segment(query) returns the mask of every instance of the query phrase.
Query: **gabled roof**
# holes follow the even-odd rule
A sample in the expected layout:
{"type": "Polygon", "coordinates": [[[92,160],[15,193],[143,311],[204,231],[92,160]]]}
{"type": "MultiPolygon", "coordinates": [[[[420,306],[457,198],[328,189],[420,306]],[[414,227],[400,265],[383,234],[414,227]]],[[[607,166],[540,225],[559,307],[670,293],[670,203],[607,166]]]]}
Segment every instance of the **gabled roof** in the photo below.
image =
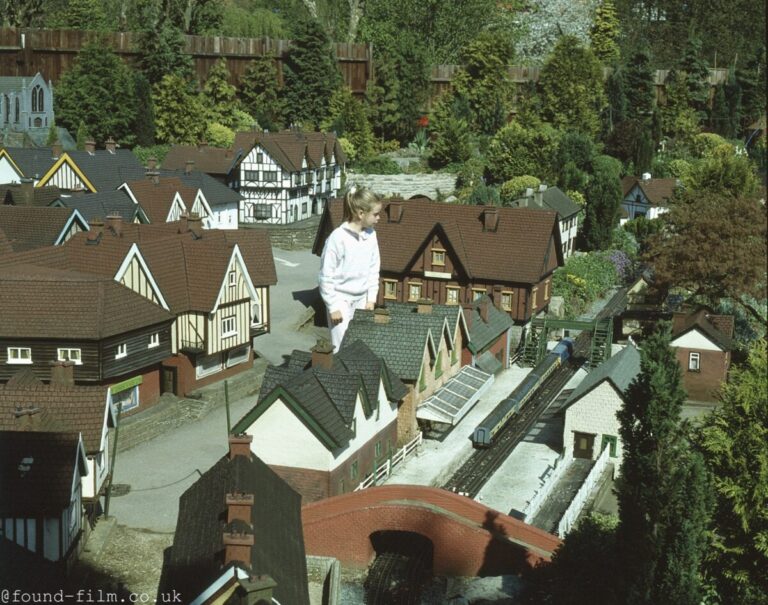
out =
{"type": "Polygon", "coordinates": [[[696,328],[720,348],[726,351],[735,349],[735,343],[732,337],[734,329],[734,317],[729,315],[716,315],[702,308],[692,310],[687,313],[675,313],[673,319],[672,341],[676,340],[696,328]]]}
{"type": "Polygon", "coordinates": [[[404,319],[428,324],[436,340],[442,332],[444,332],[450,347],[454,346],[455,329],[458,323],[466,338],[469,334],[464,316],[459,305],[433,304],[429,305],[431,312],[427,313],[419,313],[419,304],[411,302],[387,302],[385,308],[389,310],[391,315],[403,316],[404,319]]]}
{"type": "Polygon", "coordinates": [[[102,436],[105,424],[109,427],[115,426],[115,414],[107,402],[109,387],[103,386],[65,386],[53,384],[41,384],[26,386],[13,386],[8,384],[0,386],[0,430],[47,432],[81,432],[86,453],[98,453],[102,447],[102,436]]]}
{"type": "Polygon", "coordinates": [[[569,397],[563,409],[565,410],[604,381],[609,381],[622,396],[630,384],[640,372],[640,352],[630,343],[619,352],[590,372],[574,390],[569,397]]]}
{"type": "Polygon", "coordinates": [[[277,582],[274,598],[282,604],[309,605],[307,573],[301,518],[301,496],[255,455],[222,458],[202,475],[179,499],[179,510],[173,544],[169,551],[163,570],[160,591],[175,589],[182,593],[181,600],[188,604],[222,573],[223,534],[227,515],[226,495],[232,493],[252,494],[251,523],[255,540],[251,550],[250,568],[254,574],[267,574],[277,582]]]}
{"type": "Polygon", "coordinates": [[[185,169],[188,161],[192,161],[195,169],[210,175],[218,175],[227,176],[237,165],[241,158],[242,151],[237,148],[223,148],[204,145],[191,146],[183,145],[174,145],[162,161],[162,168],[169,170],[181,170],[185,169]]]}
{"type": "Polygon", "coordinates": [[[145,169],[131,150],[123,149],[116,149],[114,153],[107,150],[96,150],[92,153],[85,151],[74,150],[65,152],[95,187],[97,191],[112,190],[117,189],[124,181],[142,178],[145,174],[145,169]]]}
{"type": "Polygon", "coordinates": [[[255,132],[237,132],[233,147],[236,151],[243,150],[243,158],[257,145],[261,146],[283,169],[289,172],[294,172],[302,170],[302,162],[306,157],[310,168],[320,167],[324,159],[327,164],[335,153],[338,165],[346,163],[346,157],[341,148],[335,135],[331,133],[293,131],[284,131],[267,133],[255,132]]]}
{"type": "Polygon", "coordinates": [[[8,517],[60,516],[62,509],[69,508],[75,474],[78,465],[81,476],[87,475],[87,465],[80,433],[0,431],[0,475],[2,482],[0,493],[0,515],[8,517]]]}
{"type": "Polygon", "coordinates": [[[43,188],[30,187],[26,190],[21,183],[8,184],[0,185],[0,204],[4,204],[20,206],[29,206],[44,207],[50,204],[60,196],[60,190],[57,186],[41,187],[43,188]]]}
{"type": "Polygon", "coordinates": [[[16,92],[20,92],[26,84],[27,88],[39,75],[43,83],[47,85],[47,84],[39,71],[34,74],[26,76],[0,76],[0,94],[16,92]]]}
{"type": "MultiPolygon", "coordinates": [[[[552,271],[547,269],[550,252],[556,255],[556,266],[562,265],[562,254],[556,212],[524,208],[494,208],[498,213],[497,231],[485,231],[483,221],[485,207],[433,202],[425,197],[396,202],[402,205],[401,220],[397,222],[388,222],[392,200],[384,200],[381,220],[376,227],[381,257],[381,271],[404,274],[412,265],[418,255],[429,243],[431,236],[439,227],[455,253],[459,267],[470,279],[519,284],[535,284],[552,271]]],[[[327,203],[313,248],[314,253],[320,255],[326,238],[342,221],[342,200],[336,199],[327,203]]]]}
{"type": "Polygon", "coordinates": [[[193,187],[185,186],[179,177],[167,177],[159,179],[158,183],[146,178],[124,183],[125,191],[129,190],[132,198],[145,212],[151,223],[165,223],[173,204],[178,194],[188,212],[192,208],[198,189],[193,187]]]}
{"type": "Polygon", "coordinates": [[[66,229],[73,220],[77,221],[82,229],[88,229],[87,222],[73,209],[65,208],[35,207],[0,205],[0,226],[13,252],[20,252],[37,248],[58,244],[66,229]]]}
{"type": "Polygon", "coordinates": [[[656,178],[644,179],[633,176],[625,176],[621,180],[623,195],[626,198],[636,184],[642,190],[645,196],[652,205],[663,205],[671,199],[678,184],[676,178],[656,178]]]}
{"type": "Polygon", "coordinates": [[[86,220],[90,222],[95,219],[103,219],[112,214],[118,214],[127,222],[133,222],[138,217],[139,221],[145,223],[149,221],[142,207],[133,202],[128,194],[124,190],[102,191],[95,193],[79,195],[62,195],[51,205],[77,209],[86,220]]]}
{"type": "Polygon", "coordinates": [[[172,321],[173,315],[109,277],[28,265],[0,267],[0,335],[5,338],[32,339],[98,340],[150,326],[172,321]]]}
{"type": "Polygon", "coordinates": [[[345,446],[354,435],[350,427],[353,419],[357,398],[360,394],[367,417],[373,412],[378,404],[379,383],[383,383],[388,399],[396,401],[405,396],[407,389],[397,377],[392,374],[384,361],[376,355],[363,342],[356,342],[334,355],[331,369],[311,367],[311,354],[296,350],[282,366],[268,366],[261,388],[257,405],[232,428],[234,432],[244,431],[279,397],[296,407],[295,412],[330,450],[345,446]]]}
{"type": "Polygon", "coordinates": [[[21,172],[23,177],[39,179],[52,167],[56,160],[50,147],[37,147],[33,148],[11,147],[2,147],[4,151],[21,172]]]}
{"type": "Polygon", "coordinates": [[[184,186],[202,191],[203,195],[210,206],[216,206],[237,203],[244,198],[241,194],[207,174],[197,170],[187,173],[183,170],[160,170],[161,179],[168,177],[175,177],[181,180],[184,186]]]}
{"type": "Polygon", "coordinates": [[[474,353],[481,351],[494,342],[510,328],[514,325],[514,321],[510,318],[509,314],[498,309],[487,295],[483,295],[481,298],[472,303],[471,307],[462,309],[470,335],[468,346],[474,353]],[[487,305],[487,321],[483,320],[479,309],[483,304],[487,305]]]}
{"type": "Polygon", "coordinates": [[[577,204],[558,187],[549,187],[542,193],[542,200],[545,206],[552,210],[556,211],[561,218],[566,219],[578,213],[582,208],[577,204]]]}

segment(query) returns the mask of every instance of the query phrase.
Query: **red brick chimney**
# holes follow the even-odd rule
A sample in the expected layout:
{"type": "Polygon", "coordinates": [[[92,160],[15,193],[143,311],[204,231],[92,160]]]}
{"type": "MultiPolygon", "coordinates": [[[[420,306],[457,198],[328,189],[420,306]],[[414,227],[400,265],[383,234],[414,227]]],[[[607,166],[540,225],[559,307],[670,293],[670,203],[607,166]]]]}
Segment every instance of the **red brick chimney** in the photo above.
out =
{"type": "Polygon", "coordinates": [[[89,224],[90,229],[87,233],[87,241],[90,243],[97,243],[101,237],[104,225],[103,221],[97,218],[91,220],[89,224]]]}
{"type": "Polygon", "coordinates": [[[116,144],[115,140],[111,137],[105,142],[105,147],[108,152],[112,154],[115,154],[116,150],[116,144]]]}
{"type": "Polygon", "coordinates": [[[191,230],[198,238],[202,237],[203,233],[202,226],[202,219],[198,213],[191,213],[188,218],[187,221],[190,232],[191,230]]]}
{"type": "Polygon", "coordinates": [[[252,454],[250,445],[253,439],[253,435],[243,434],[229,436],[229,459],[232,460],[237,456],[244,456],[250,459],[252,454]]]}
{"type": "Polygon", "coordinates": [[[497,231],[498,221],[498,209],[494,207],[485,207],[482,214],[484,231],[493,232],[497,231]]]}
{"type": "Polygon", "coordinates": [[[224,558],[224,567],[235,561],[243,563],[248,566],[251,566],[251,549],[255,542],[253,533],[237,533],[223,532],[224,558]]]}
{"type": "Polygon", "coordinates": [[[323,339],[319,339],[314,347],[311,348],[311,367],[316,368],[321,368],[331,370],[333,365],[333,345],[327,340],[323,339]]]}
{"type": "Polygon", "coordinates": [[[20,189],[21,197],[24,201],[24,205],[32,205],[34,198],[34,183],[33,179],[29,178],[20,178],[20,189]]]}
{"type": "Polygon", "coordinates": [[[74,367],[75,363],[71,361],[51,361],[51,369],[50,384],[60,386],[74,386],[74,367]]]}
{"type": "Polygon", "coordinates": [[[374,323],[379,324],[388,324],[390,320],[390,313],[389,309],[383,308],[376,308],[374,311],[374,323]]]}
{"type": "Polygon", "coordinates": [[[153,156],[148,158],[147,163],[147,170],[151,172],[156,170],[157,168],[157,158],[153,156]]]}
{"type": "Polygon", "coordinates": [[[225,500],[227,507],[227,524],[231,523],[235,520],[239,520],[251,525],[251,512],[254,501],[254,494],[236,493],[228,493],[225,500]]]}
{"type": "Polygon", "coordinates": [[[95,141],[91,139],[85,141],[84,148],[86,152],[92,155],[95,153],[95,141]]]}
{"type": "Polygon", "coordinates": [[[61,143],[57,140],[52,146],[51,148],[52,154],[52,158],[55,160],[59,158],[61,156],[62,152],[62,147],[61,143]]]}
{"type": "Polygon", "coordinates": [[[389,202],[388,209],[388,222],[393,223],[398,223],[401,221],[403,208],[403,199],[394,199],[389,202]]]}
{"type": "Polygon", "coordinates": [[[203,152],[201,151],[205,151],[208,146],[208,142],[204,139],[198,143],[198,151],[203,152]]]}
{"type": "Polygon", "coordinates": [[[121,237],[123,230],[123,223],[121,215],[118,213],[113,213],[107,216],[107,224],[109,227],[117,237],[121,237]]]}
{"type": "Polygon", "coordinates": [[[428,298],[421,298],[417,300],[417,314],[431,314],[433,309],[433,301],[428,298]]]}
{"type": "Polygon", "coordinates": [[[189,231],[188,218],[188,213],[182,213],[179,218],[179,228],[178,232],[181,234],[185,234],[189,231]]]}
{"type": "Polygon", "coordinates": [[[189,174],[192,172],[194,165],[194,160],[187,160],[185,163],[185,168],[184,170],[185,174],[189,174]]]}

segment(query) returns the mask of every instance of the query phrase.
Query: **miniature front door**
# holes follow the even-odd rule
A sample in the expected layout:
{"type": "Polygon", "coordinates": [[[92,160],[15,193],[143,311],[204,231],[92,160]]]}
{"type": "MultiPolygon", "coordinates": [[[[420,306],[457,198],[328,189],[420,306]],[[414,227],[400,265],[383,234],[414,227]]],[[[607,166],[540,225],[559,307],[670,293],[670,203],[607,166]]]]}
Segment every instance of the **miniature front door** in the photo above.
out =
{"type": "Polygon", "coordinates": [[[573,454],[574,458],[592,459],[595,436],[594,434],[575,432],[574,435],[574,452],[573,454]]]}

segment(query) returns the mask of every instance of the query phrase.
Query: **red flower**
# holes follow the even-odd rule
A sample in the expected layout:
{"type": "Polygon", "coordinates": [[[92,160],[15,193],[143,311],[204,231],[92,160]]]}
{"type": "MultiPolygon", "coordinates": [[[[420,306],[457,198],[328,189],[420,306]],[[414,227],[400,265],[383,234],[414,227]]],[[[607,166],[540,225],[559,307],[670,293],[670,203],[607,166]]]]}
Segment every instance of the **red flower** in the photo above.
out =
{"type": "Polygon", "coordinates": [[[429,124],[429,119],[427,115],[425,115],[420,117],[417,121],[418,126],[422,128],[426,128],[429,124]]]}

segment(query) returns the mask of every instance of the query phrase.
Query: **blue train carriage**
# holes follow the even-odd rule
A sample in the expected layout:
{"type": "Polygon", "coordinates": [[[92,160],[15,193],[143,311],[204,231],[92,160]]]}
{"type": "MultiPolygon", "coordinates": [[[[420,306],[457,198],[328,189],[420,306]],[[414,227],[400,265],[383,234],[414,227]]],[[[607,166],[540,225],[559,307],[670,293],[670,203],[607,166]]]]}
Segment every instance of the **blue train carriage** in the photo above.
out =
{"type": "Polygon", "coordinates": [[[548,355],[529,373],[508,398],[504,399],[475,429],[472,439],[474,447],[478,448],[490,446],[495,435],[506,423],[533,395],[541,384],[549,377],[551,373],[566,361],[573,352],[573,341],[567,338],[560,341],[548,355]]]}

